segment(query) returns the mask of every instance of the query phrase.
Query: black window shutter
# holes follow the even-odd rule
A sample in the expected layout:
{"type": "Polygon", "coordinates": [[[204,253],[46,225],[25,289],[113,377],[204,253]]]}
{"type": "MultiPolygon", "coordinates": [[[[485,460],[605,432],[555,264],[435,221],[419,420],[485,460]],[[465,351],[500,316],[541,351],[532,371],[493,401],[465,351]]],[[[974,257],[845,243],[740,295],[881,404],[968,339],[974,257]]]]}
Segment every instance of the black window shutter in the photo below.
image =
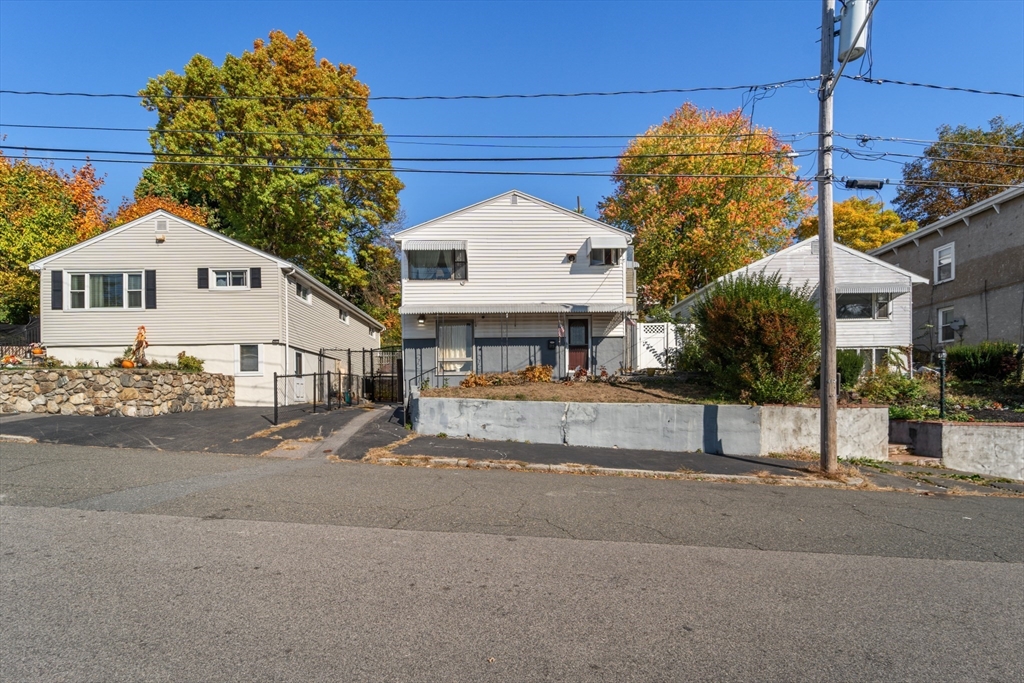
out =
{"type": "Polygon", "coordinates": [[[261,288],[262,284],[261,279],[261,267],[251,267],[250,270],[250,288],[261,288]]]}
{"type": "Polygon", "coordinates": [[[209,289],[209,268],[197,268],[197,287],[201,289],[209,289]]]}
{"type": "Polygon", "coordinates": [[[62,310],[63,306],[63,270],[53,270],[51,273],[51,310],[62,310]]]}
{"type": "Polygon", "coordinates": [[[156,302],[156,270],[144,270],[144,283],[145,309],[154,309],[157,307],[156,302]]]}

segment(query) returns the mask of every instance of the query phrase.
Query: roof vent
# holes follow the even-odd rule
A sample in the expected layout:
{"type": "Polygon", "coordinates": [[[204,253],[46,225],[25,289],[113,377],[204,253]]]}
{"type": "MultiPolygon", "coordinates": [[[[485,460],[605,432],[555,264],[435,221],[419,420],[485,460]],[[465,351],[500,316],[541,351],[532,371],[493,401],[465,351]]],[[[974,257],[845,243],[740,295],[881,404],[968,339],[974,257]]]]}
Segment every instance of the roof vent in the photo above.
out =
{"type": "Polygon", "coordinates": [[[816,239],[811,245],[811,253],[815,255],[819,254],[819,243],[816,239]]]}
{"type": "Polygon", "coordinates": [[[156,221],[156,232],[163,233],[168,232],[168,223],[166,219],[161,219],[156,221]]]}
{"type": "Polygon", "coordinates": [[[511,204],[513,205],[517,205],[518,196],[516,194],[512,194],[511,199],[511,204]]]}

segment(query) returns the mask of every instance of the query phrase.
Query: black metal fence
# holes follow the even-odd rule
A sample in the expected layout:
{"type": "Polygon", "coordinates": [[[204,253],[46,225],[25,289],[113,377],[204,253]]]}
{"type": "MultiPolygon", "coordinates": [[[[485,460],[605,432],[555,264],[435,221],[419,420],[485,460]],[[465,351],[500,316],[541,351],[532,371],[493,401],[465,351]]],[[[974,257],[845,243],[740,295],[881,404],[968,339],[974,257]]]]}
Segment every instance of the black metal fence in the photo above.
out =
{"type": "Polygon", "coordinates": [[[333,365],[336,373],[344,377],[344,387],[339,386],[338,390],[343,393],[348,392],[354,402],[364,399],[369,401],[383,403],[399,403],[403,401],[405,393],[403,389],[402,374],[402,357],[400,345],[375,349],[321,349],[319,355],[319,370],[323,372],[333,365]]]}

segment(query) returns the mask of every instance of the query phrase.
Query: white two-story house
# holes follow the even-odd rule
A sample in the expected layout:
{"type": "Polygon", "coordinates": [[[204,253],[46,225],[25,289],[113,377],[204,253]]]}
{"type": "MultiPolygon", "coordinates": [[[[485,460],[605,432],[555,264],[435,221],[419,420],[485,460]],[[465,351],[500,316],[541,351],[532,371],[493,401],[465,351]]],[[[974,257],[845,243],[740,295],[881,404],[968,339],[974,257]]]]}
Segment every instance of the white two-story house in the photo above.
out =
{"type": "Polygon", "coordinates": [[[408,385],[457,385],[467,374],[512,371],[539,364],[553,366],[556,379],[578,369],[613,374],[628,366],[627,323],[635,310],[635,264],[631,260],[631,234],[518,191],[511,191],[402,231],[395,236],[402,249],[402,319],[404,372],[408,385]]]}
{"type": "MultiPolygon", "coordinates": [[[[837,317],[836,328],[836,348],[857,350],[865,357],[865,369],[871,369],[880,364],[893,349],[906,350],[912,343],[912,285],[929,282],[925,278],[843,245],[836,243],[834,247],[835,284],[837,317]]],[[[819,272],[819,241],[816,235],[726,275],[716,281],[758,272],[770,275],[778,274],[783,283],[789,283],[794,287],[810,287],[814,297],[818,296],[819,272]]],[[[715,283],[711,283],[674,305],[670,312],[680,320],[687,321],[694,305],[715,283]]]]}
{"type": "MultiPolygon", "coordinates": [[[[133,344],[138,326],[145,326],[149,346],[145,354],[150,361],[173,362],[181,351],[204,360],[204,371],[234,375],[237,405],[273,405],[275,373],[291,377],[278,385],[278,400],[304,402],[311,399],[309,388],[295,376],[319,371],[322,348],[378,349],[383,325],[296,265],[167,212],[159,210],[30,264],[41,275],[40,334],[48,353],[67,363],[96,363],[103,366],[122,355],[124,349],[133,344]]],[[[334,360],[324,369],[345,371],[334,360]]]]}

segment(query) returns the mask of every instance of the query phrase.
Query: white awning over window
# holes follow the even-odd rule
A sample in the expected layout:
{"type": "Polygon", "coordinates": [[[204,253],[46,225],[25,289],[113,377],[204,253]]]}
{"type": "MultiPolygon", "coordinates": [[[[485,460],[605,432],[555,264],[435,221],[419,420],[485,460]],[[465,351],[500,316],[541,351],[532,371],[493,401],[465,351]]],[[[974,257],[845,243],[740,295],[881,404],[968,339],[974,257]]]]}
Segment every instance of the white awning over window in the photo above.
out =
{"type": "Polygon", "coordinates": [[[411,305],[401,306],[399,312],[403,315],[436,314],[442,315],[508,313],[512,314],[547,313],[597,313],[632,312],[632,306],[628,304],[586,304],[554,303],[508,303],[506,304],[451,304],[411,305]]]}
{"type": "Polygon", "coordinates": [[[874,283],[836,283],[835,290],[837,294],[892,294],[894,295],[908,293],[912,290],[910,282],[886,282],[882,283],[876,282],[874,283]]]}
{"type": "Polygon", "coordinates": [[[607,233],[595,235],[588,238],[588,252],[594,249],[616,249],[625,250],[627,246],[626,236],[622,235],[607,233]]]}
{"type": "Polygon", "coordinates": [[[466,240],[407,240],[402,242],[402,251],[435,251],[462,250],[466,249],[466,240]]]}

